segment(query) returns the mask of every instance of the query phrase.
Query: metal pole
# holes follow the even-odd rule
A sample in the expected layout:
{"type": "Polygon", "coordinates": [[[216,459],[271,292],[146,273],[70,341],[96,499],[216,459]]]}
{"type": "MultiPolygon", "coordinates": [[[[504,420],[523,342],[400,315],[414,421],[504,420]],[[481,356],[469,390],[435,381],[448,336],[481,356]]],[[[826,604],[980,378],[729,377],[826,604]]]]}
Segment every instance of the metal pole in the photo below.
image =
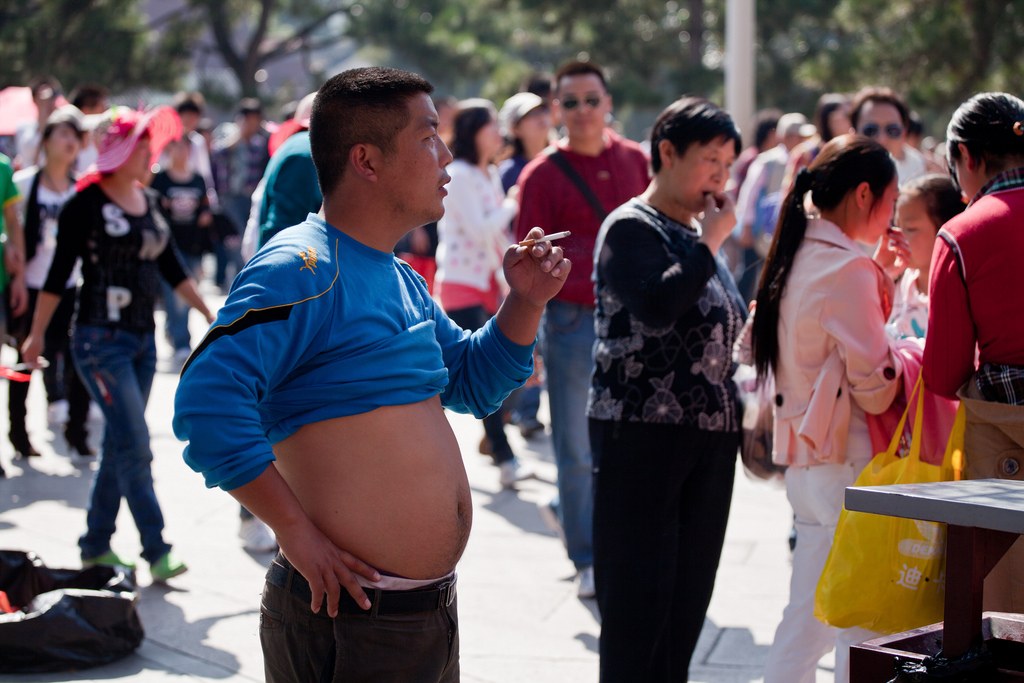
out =
{"type": "Polygon", "coordinates": [[[756,75],[755,54],[755,0],[726,0],[725,29],[725,106],[743,133],[746,144],[752,144],[755,112],[755,79],[756,75]]]}

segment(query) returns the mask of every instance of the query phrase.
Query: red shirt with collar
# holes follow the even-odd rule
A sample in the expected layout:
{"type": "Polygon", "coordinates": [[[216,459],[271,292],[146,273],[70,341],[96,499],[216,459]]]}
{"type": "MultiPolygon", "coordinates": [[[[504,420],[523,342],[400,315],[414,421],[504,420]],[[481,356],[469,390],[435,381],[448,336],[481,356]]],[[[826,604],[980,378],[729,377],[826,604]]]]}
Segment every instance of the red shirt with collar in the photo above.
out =
{"type": "Polygon", "coordinates": [[[977,199],[962,213],[943,226],[935,243],[931,264],[929,287],[930,311],[923,366],[925,384],[931,391],[948,398],[955,398],[956,392],[975,372],[976,347],[980,362],[1024,366],[1024,227],[1024,185],[984,195],[977,199]]]}

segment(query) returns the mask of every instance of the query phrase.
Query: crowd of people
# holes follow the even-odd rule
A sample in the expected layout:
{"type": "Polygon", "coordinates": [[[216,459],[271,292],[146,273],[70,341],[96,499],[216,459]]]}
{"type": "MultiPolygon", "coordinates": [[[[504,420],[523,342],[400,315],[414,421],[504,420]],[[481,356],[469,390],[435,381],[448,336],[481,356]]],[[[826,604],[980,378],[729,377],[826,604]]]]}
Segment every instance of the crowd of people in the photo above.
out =
{"type": "MultiPolygon", "coordinates": [[[[939,149],[922,146],[920,119],[890,87],[822,95],[813,115],[760,111],[747,149],[731,115],[703,97],[683,97],[662,110],[643,145],[617,133],[607,74],[596,63],[571,61],[549,76],[535,77],[502,103],[432,97],[433,87],[417,75],[382,67],[346,71],[303,99],[281,125],[267,125],[259,100],[241,100],[230,135],[212,143],[202,95],[181,92],[170,105],[141,110],[110,106],[104,88],[83,85],[63,104],[59,82],[42,78],[30,84],[40,117],[16,135],[12,158],[0,157],[6,334],[22,365],[41,367],[47,398],[77,459],[93,459],[87,427],[90,398],[104,415],[104,434],[80,547],[83,564],[134,564],[109,549],[121,497],[128,501],[153,579],[167,581],[187,569],[163,537],[144,411],[156,366],[154,309],[162,300],[173,369],[182,369],[173,422],[190,466],[241,503],[241,536],[253,550],[279,550],[267,574],[260,627],[268,680],[356,680],[385,662],[395,680],[458,681],[456,569],[473,520],[465,469],[442,407],[482,419],[481,453],[492,456],[500,485],[511,488],[534,474],[514,452],[505,431],[511,421],[529,438],[545,432],[537,411],[545,387],[558,494],[538,511],[563,540],[580,599],[595,598],[601,617],[601,681],[685,681],[713,591],[730,509],[743,410],[733,372],[743,362],[774,383],[774,462],[782,466],[795,520],[790,598],[769,653],[765,682],[811,683],[819,657],[836,648],[836,681],[849,681],[848,648],[875,635],[861,628],[835,629],[814,618],[814,598],[843,505],[843,491],[889,439],[919,373],[935,416],[928,421],[925,460],[944,448],[958,400],[967,408],[967,478],[1024,478],[1024,342],[1011,273],[1024,244],[1016,225],[1024,207],[1024,101],[1005,93],[981,93],[958,107],[939,149]],[[206,275],[228,295],[216,317],[200,296],[196,280],[206,275]],[[194,346],[188,317],[193,308],[214,326],[194,346]],[[356,642],[375,656],[342,662],[337,647],[356,642]],[[572,235],[551,243],[542,236],[565,231],[572,235]],[[369,636],[382,623],[390,637],[369,636]]],[[[1016,547],[990,576],[985,609],[1024,612],[1024,550],[1016,547]]],[[[25,426],[26,383],[10,383],[10,441],[20,459],[36,455],[25,426]]]]}

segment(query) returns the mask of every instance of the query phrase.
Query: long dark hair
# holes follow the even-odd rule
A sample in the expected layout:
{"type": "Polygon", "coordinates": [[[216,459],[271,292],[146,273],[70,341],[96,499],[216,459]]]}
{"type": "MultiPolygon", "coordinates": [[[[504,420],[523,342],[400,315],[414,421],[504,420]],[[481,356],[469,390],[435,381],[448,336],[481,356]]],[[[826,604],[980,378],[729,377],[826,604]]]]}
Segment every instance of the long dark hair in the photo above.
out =
{"type": "Polygon", "coordinates": [[[814,123],[816,124],[822,143],[827,143],[837,136],[849,132],[845,131],[834,132],[830,129],[828,120],[831,114],[838,109],[848,106],[849,102],[847,96],[837,93],[826,93],[820,97],[817,102],[814,117],[814,123]]]}
{"type": "Polygon", "coordinates": [[[476,141],[476,135],[482,128],[495,119],[495,112],[493,104],[486,100],[480,99],[472,99],[461,102],[454,119],[454,136],[451,150],[454,159],[461,159],[473,165],[477,165],[480,161],[476,141]]]}
{"type": "Polygon", "coordinates": [[[752,343],[756,369],[762,378],[775,369],[778,357],[778,330],[780,306],[796,254],[805,236],[807,225],[804,203],[806,193],[811,192],[814,205],[825,211],[837,207],[848,193],[863,182],[868,183],[877,203],[896,176],[895,162],[883,146],[867,137],[844,134],[827,143],[812,163],[798,174],[794,185],[785,200],[765,264],[756,298],[757,304],[752,331],[752,343]]]}
{"type": "Polygon", "coordinates": [[[959,107],[953,115],[947,130],[947,153],[950,160],[958,160],[961,155],[958,144],[964,144],[971,156],[985,161],[986,166],[997,172],[1007,170],[1008,160],[1024,158],[1024,103],[1019,98],[1006,93],[990,92],[976,95],[959,107]]]}

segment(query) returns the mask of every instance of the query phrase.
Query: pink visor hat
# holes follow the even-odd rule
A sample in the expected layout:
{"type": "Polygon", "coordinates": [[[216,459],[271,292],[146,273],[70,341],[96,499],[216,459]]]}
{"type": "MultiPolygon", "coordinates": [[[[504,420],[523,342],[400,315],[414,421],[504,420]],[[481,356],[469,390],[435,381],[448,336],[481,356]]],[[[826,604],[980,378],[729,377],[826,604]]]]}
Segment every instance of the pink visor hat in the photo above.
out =
{"type": "Polygon", "coordinates": [[[182,134],[182,125],[178,114],[172,107],[164,105],[146,111],[120,106],[110,109],[92,132],[99,154],[97,159],[87,172],[92,173],[111,173],[122,167],[131,155],[143,134],[148,132],[150,136],[151,164],[156,163],[165,145],[171,140],[180,138],[182,134]]]}

